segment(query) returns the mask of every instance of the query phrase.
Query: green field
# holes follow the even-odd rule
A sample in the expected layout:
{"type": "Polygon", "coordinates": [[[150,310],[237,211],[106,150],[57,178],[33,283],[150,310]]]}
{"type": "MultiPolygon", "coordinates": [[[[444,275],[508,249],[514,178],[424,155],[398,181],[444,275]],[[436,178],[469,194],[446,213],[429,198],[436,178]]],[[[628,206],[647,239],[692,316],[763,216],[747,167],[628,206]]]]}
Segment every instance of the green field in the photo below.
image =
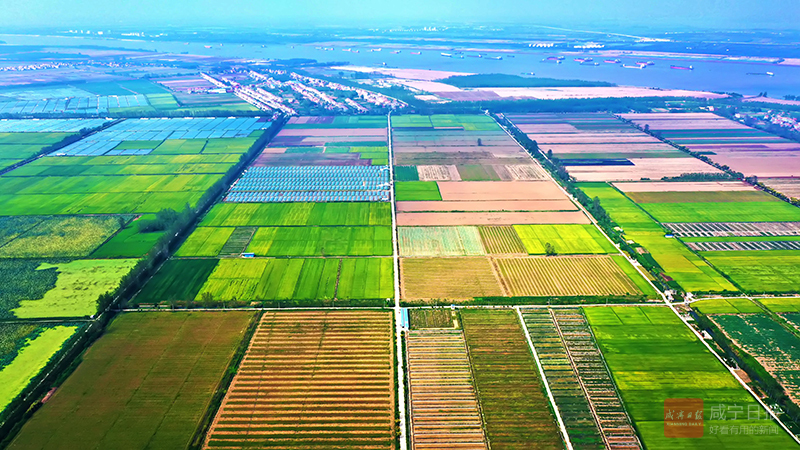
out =
{"type": "Polygon", "coordinates": [[[639,205],[657,220],[663,223],[690,223],[713,222],[765,222],[800,221],[800,208],[781,201],[769,201],[765,202],[722,202],[718,203],[706,202],[684,203],[644,203],[639,205]]]}
{"type": "Polygon", "coordinates": [[[184,301],[193,300],[217,265],[218,259],[169,259],[148,282],[134,300],[138,303],[158,303],[164,301],[184,301]]]}
{"type": "MultiPolygon", "coordinates": [[[[138,221],[133,221],[115,235],[96,250],[90,256],[93,258],[138,258],[143,256],[151,250],[159,239],[163,236],[163,232],[156,232],[140,233],[138,227],[138,221]]],[[[137,220],[150,220],[155,216],[149,215],[144,215],[137,220]]]]}
{"type": "Polygon", "coordinates": [[[17,318],[25,319],[36,318],[73,317],[91,316],[97,312],[97,300],[100,295],[112,291],[119,285],[120,281],[138,262],[134,259],[117,259],[113,260],[79,260],[63,263],[41,263],[36,270],[41,271],[55,269],[57,276],[54,287],[47,291],[40,299],[19,299],[19,306],[11,310],[17,318]]]}
{"type": "Polygon", "coordinates": [[[800,313],[800,298],[766,298],[758,300],[761,303],[771,311],[778,313],[800,313]]]}
{"type": "Polygon", "coordinates": [[[2,332],[2,362],[0,366],[0,412],[6,408],[11,401],[21,393],[34,377],[36,377],[54,355],[61,349],[63,345],[77,330],[79,326],[33,326],[34,329],[27,333],[14,333],[25,326],[5,325],[0,325],[2,332]],[[8,340],[16,338],[12,345],[8,345],[8,340]]]}
{"type": "Polygon", "coordinates": [[[564,449],[563,444],[534,360],[529,349],[517,316],[513,311],[466,310],[461,310],[461,320],[473,370],[474,381],[484,420],[487,437],[493,449],[530,449],[534,442],[537,449],[564,449]]]}
{"type": "Polygon", "coordinates": [[[255,233],[247,248],[247,252],[255,253],[256,256],[387,256],[392,255],[392,232],[391,227],[382,226],[376,227],[260,227],[255,233]]]}
{"type": "Polygon", "coordinates": [[[588,224],[570,224],[568,225],[514,225],[515,230],[529,254],[546,254],[545,247],[547,243],[551,244],[557,254],[593,254],[616,253],[617,249],[600,233],[594,225],[588,224]]]}
{"type": "Polygon", "coordinates": [[[800,285],[800,251],[786,250],[772,250],[768,251],[735,251],[701,252],[700,254],[721,271],[726,274],[743,289],[750,292],[797,292],[800,285]]]}
{"type": "Polygon", "coordinates": [[[173,140],[166,140],[156,147],[154,151],[150,154],[157,155],[171,155],[194,154],[198,154],[202,152],[206,145],[207,139],[175,139],[173,140]]]}
{"type": "Polygon", "coordinates": [[[800,360],[800,338],[772,319],[768,314],[719,315],[710,317],[716,324],[738,347],[751,356],[783,387],[789,397],[795,402],[800,396],[800,369],[797,364],[800,360]]]}
{"type": "Polygon", "coordinates": [[[0,260],[0,286],[4,286],[0,291],[0,319],[11,319],[15,318],[12,310],[18,307],[21,300],[40,299],[44,297],[46,293],[55,287],[58,274],[55,267],[42,270],[36,270],[41,265],[41,261],[29,260],[7,260],[0,260]]]}
{"type": "Polygon", "coordinates": [[[187,448],[253,316],[250,312],[179,313],[124,313],[110,324],[102,337],[83,355],[81,363],[46,404],[26,423],[8,448],[15,449],[165,449],[187,448]]]}
{"type": "Polygon", "coordinates": [[[584,310],[628,412],[646,448],[719,449],[788,448],[795,445],[790,437],[780,430],[778,434],[723,434],[715,427],[730,426],[776,425],[764,420],[748,420],[746,414],[740,414],[735,420],[728,408],[741,406],[746,413],[751,407],[763,417],[766,413],[725,368],[704,346],[670,309],[662,307],[597,307],[584,310]],[[700,438],[679,439],[666,437],[664,427],[665,399],[703,399],[704,436],[700,438]],[[718,408],[723,405],[727,420],[712,419],[712,408],[718,408]]]}
{"type": "Polygon", "coordinates": [[[755,190],[748,191],[723,191],[675,192],[630,192],[625,195],[638,204],[651,203],[721,203],[732,202],[736,203],[747,202],[780,202],[780,200],[773,196],[764,192],[755,190]]]}
{"type": "Polygon", "coordinates": [[[197,227],[174,255],[180,257],[217,257],[227,241],[236,228],[231,227],[197,227]]]}
{"type": "Polygon", "coordinates": [[[432,181],[397,181],[395,184],[395,191],[396,201],[435,201],[442,200],[437,183],[432,181]]]}
{"type": "Polygon", "coordinates": [[[502,179],[490,165],[460,165],[456,167],[462,181],[499,181],[502,179]]]}
{"type": "Polygon", "coordinates": [[[262,259],[221,259],[199,292],[196,299],[200,301],[204,293],[210,293],[214,301],[286,301],[282,304],[288,306],[294,301],[301,301],[303,305],[312,305],[324,300],[341,299],[381,299],[393,296],[392,262],[391,258],[347,258],[343,259],[329,258],[262,259]]]}
{"type": "Polygon", "coordinates": [[[419,181],[419,175],[416,166],[394,166],[394,176],[396,181],[419,181]]]}
{"type": "Polygon", "coordinates": [[[478,228],[473,226],[448,226],[446,227],[398,227],[398,237],[400,256],[477,256],[486,254],[478,228]]]}
{"type": "Polygon", "coordinates": [[[751,313],[762,313],[763,309],[748,299],[736,298],[731,298],[727,299],[712,299],[696,301],[691,304],[691,308],[704,314],[728,314],[751,313]]]}
{"type": "Polygon", "coordinates": [[[15,235],[14,238],[3,243],[0,237],[0,258],[38,258],[61,257],[80,257],[87,256],[110,237],[127,222],[127,218],[116,216],[103,216],[79,217],[49,217],[41,218],[36,225],[29,227],[27,222],[20,225],[19,220],[0,221],[0,236],[15,235]],[[8,229],[3,225],[11,225],[8,229]]]}
{"type": "Polygon", "coordinates": [[[737,291],[735,287],[712,267],[691,251],[678,240],[665,237],[666,231],[635,204],[621,193],[606,183],[578,183],[579,187],[591,198],[597,198],[612,220],[622,228],[626,238],[634,241],[646,249],[657,264],[684,289],[691,292],[707,292],[737,291]]]}
{"type": "Polygon", "coordinates": [[[350,202],[332,203],[220,203],[214,206],[202,221],[201,226],[356,226],[391,225],[391,204],[384,202],[350,202]]]}

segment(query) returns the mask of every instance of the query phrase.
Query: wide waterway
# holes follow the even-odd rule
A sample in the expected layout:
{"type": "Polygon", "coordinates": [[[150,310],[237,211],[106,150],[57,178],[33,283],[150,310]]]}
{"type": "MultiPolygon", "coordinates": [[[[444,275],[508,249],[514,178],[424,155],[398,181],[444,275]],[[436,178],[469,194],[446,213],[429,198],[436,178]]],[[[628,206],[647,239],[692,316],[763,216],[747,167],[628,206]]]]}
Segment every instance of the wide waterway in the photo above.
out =
{"type": "MultiPolygon", "coordinates": [[[[665,59],[620,57],[621,64],[604,63],[605,57],[589,54],[599,65],[582,65],[574,61],[575,54],[566,55],[562,64],[540,62],[545,58],[560,54],[552,51],[533,49],[515,53],[513,58],[503,53],[489,53],[489,55],[503,55],[503,60],[468,57],[443,57],[440,50],[418,48],[419,55],[412,54],[413,48],[404,48],[398,53],[393,53],[391,48],[383,47],[381,51],[369,51],[382,45],[378,41],[373,45],[335,46],[329,51],[320,49],[323,45],[331,49],[330,44],[308,45],[284,45],[230,44],[162,41],[140,40],[126,40],[92,37],[8,35],[0,35],[0,40],[13,45],[48,45],[59,46],[92,45],[175,53],[187,52],[194,55],[206,55],[233,58],[281,59],[306,58],[321,61],[346,61],[354,65],[445,70],[458,72],[524,74],[532,72],[537,76],[564,79],[576,79],[611,82],[621,85],[728,92],[750,95],[767,92],[770,97],[781,98],[787,94],[800,95],[800,67],[761,63],[669,58],[665,59]],[[621,67],[645,60],[656,63],[644,69],[630,69],[621,67]],[[693,66],[694,70],[671,70],[670,65],[693,66]],[[772,72],[774,76],[750,74],[772,72]],[[345,47],[360,52],[344,51],[345,47]]],[[[464,53],[475,55],[475,51],[464,53]]],[[[453,49],[445,52],[454,53],[453,49]]]]}

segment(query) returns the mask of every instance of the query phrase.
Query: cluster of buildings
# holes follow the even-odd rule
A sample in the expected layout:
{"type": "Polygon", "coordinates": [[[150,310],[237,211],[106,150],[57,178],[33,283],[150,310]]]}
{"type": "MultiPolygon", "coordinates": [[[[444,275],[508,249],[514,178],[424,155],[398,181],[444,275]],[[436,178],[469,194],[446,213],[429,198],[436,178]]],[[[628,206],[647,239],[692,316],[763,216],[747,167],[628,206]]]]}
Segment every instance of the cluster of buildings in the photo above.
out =
{"type": "Polygon", "coordinates": [[[30,71],[50,69],[56,69],[64,67],[69,67],[73,64],[61,63],[40,63],[38,64],[28,64],[12,66],[0,66],[0,72],[23,71],[30,71]]]}
{"type": "MultiPolygon", "coordinates": [[[[399,109],[408,106],[405,102],[376,92],[302,75],[284,70],[270,69],[263,73],[247,69],[246,74],[255,83],[245,84],[236,81],[236,76],[220,76],[216,77],[203,73],[202,77],[219,88],[232,88],[234,93],[243,100],[261,109],[279,111],[290,116],[299,114],[297,110],[301,98],[331,112],[344,112],[369,113],[371,105],[377,108],[399,109]],[[286,95],[287,91],[296,95],[286,95]],[[335,95],[340,92],[344,95],[335,95]],[[279,77],[284,81],[274,78],[279,77]]],[[[234,71],[235,75],[240,75],[239,71],[234,71]]]]}

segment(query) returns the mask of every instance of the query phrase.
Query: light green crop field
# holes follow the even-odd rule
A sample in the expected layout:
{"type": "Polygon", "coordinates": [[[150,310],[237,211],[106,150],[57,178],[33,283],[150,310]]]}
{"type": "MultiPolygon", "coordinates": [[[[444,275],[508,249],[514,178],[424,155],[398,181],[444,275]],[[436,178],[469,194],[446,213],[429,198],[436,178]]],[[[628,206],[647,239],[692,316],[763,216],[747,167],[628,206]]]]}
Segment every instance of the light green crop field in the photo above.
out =
{"type": "Polygon", "coordinates": [[[591,254],[614,253],[618,251],[592,224],[568,224],[566,225],[513,225],[529,254],[546,254],[545,247],[549,242],[558,254],[591,254]]]}
{"type": "Polygon", "coordinates": [[[58,352],[66,341],[73,335],[78,328],[77,326],[56,326],[51,328],[46,328],[36,337],[27,341],[19,351],[14,359],[0,370],[0,412],[4,409],[30,382],[45,366],[54,354],[58,352]]]}
{"type": "Polygon", "coordinates": [[[216,257],[220,252],[227,241],[235,229],[234,227],[198,227],[191,234],[176,253],[177,257],[216,257]]]}
{"type": "Polygon", "coordinates": [[[800,313],[800,298],[765,298],[758,300],[771,311],[778,313],[800,313]]]}
{"type": "Polygon", "coordinates": [[[391,225],[391,205],[386,202],[349,202],[332,203],[220,203],[214,206],[202,221],[201,226],[345,226],[391,225]]]}
{"type": "Polygon", "coordinates": [[[442,200],[437,183],[433,181],[399,181],[395,183],[395,191],[396,201],[435,201],[442,200]]]}
{"type": "Polygon", "coordinates": [[[45,270],[55,268],[58,274],[55,287],[45,293],[42,299],[26,299],[19,302],[19,306],[12,311],[15,316],[22,319],[64,317],[80,317],[94,315],[97,311],[97,300],[99,296],[116,288],[123,276],[127,274],[137,263],[137,259],[109,259],[105,260],[77,260],[66,263],[51,264],[45,263],[41,264],[37,270],[45,270]]]}
{"type": "Polygon", "coordinates": [[[718,203],[706,202],[682,203],[644,203],[639,205],[648,212],[657,220],[663,223],[690,223],[713,222],[763,222],[800,221],[800,208],[781,201],[768,201],[764,202],[722,202],[718,203]]]}
{"type": "Polygon", "coordinates": [[[731,415],[729,408],[743,407],[743,411],[757,411],[763,417],[767,414],[761,407],[669,308],[662,307],[592,307],[584,310],[628,412],[635,425],[646,448],[717,449],[790,448],[796,444],[782,429],[776,434],[724,434],[718,430],[723,426],[778,426],[767,420],[748,419],[748,414],[731,415]],[[666,437],[664,427],[665,399],[703,399],[704,434],[701,438],[679,439],[666,437]],[[721,407],[726,411],[726,420],[712,419],[712,409],[721,407]]]}
{"type": "Polygon", "coordinates": [[[206,139],[175,139],[171,140],[166,140],[157,147],[150,153],[156,155],[161,154],[165,155],[182,154],[197,154],[201,153],[206,145],[206,139]]]}
{"type": "Polygon", "coordinates": [[[712,203],[733,202],[737,203],[744,202],[780,202],[780,200],[773,196],[764,192],[753,189],[749,191],[708,191],[688,192],[684,191],[678,192],[631,192],[626,194],[629,198],[638,204],[649,203],[712,203]]]}
{"type": "Polygon", "coordinates": [[[305,305],[318,304],[310,301],[330,300],[334,298],[347,299],[382,299],[391,297],[393,293],[392,258],[317,258],[269,259],[260,258],[256,259],[221,259],[197,295],[197,300],[201,300],[204,293],[209,292],[215,301],[228,301],[232,300],[249,301],[305,301],[305,305]]]}
{"type": "Polygon", "coordinates": [[[255,233],[247,248],[248,252],[254,253],[258,256],[388,256],[392,254],[392,232],[391,227],[382,226],[370,227],[261,227],[255,233]]]}
{"type": "Polygon", "coordinates": [[[700,252],[710,263],[726,274],[737,284],[747,291],[754,292],[797,292],[800,285],[800,251],[788,250],[772,250],[768,251],[736,251],[700,252]]]}
{"type": "MultiPolygon", "coordinates": [[[[138,221],[133,221],[115,235],[96,250],[90,256],[93,258],[137,258],[143,256],[152,249],[164,232],[157,232],[140,233],[138,227],[138,221]]],[[[146,220],[151,219],[155,216],[144,215],[139,220],[146,220]]]]}
{"type": "Polygon", "coordinates": [[[693,253],[678,240],[664,237],[665,230],[628,198],[606,183],[578,183],[579,187],[590,197],[599,199],[600,203],[614,222],[623,228],[626,238],[634,241],[649,251],[652,257],[665,272],[686,290],[692,292],[706,292],[737,291],[737,288],[699,257],[693,253]]]}
{"type": "Polygon", "coordinates": [[[86,217],[51,217],[45,218],[35,226],[25,229],[12,240],[4,244],[0,243],[0,258],[36,258],[59,257],[79,257],[86,256],[98,247],[119,229],[124,223],[126,219],[110,216],[90,216],[86,217]]]}
{"type": "Polygon", "coordinates": [[[736,298],[730,298],[728,299],[712,299],[696,301],[691,304],[692,309],[696,310],[704,314],[729,314],[752,313],[762,313],[763,309],[748,299],[736,298]]]}
{"type": "Polygon", "coordinates": [[[473,226],[454,226],[450,227],[398,227],[398,237],[401,256],[477,256],[486,255],[478,228],[473,226]]]}

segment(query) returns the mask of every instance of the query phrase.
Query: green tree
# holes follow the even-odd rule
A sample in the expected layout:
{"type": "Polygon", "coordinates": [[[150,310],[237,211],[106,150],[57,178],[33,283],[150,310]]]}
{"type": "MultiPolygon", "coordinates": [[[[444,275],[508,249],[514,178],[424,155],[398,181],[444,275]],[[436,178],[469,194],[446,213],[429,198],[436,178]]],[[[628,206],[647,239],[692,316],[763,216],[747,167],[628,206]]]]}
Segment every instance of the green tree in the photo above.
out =
{"type": "Polygon", "coordinates": [[[552,244],[548,242],[548,243],[545,244],[545,252],[547,256],[553,256],[557,255],[557,254],[556,250],[552,244]]]}

